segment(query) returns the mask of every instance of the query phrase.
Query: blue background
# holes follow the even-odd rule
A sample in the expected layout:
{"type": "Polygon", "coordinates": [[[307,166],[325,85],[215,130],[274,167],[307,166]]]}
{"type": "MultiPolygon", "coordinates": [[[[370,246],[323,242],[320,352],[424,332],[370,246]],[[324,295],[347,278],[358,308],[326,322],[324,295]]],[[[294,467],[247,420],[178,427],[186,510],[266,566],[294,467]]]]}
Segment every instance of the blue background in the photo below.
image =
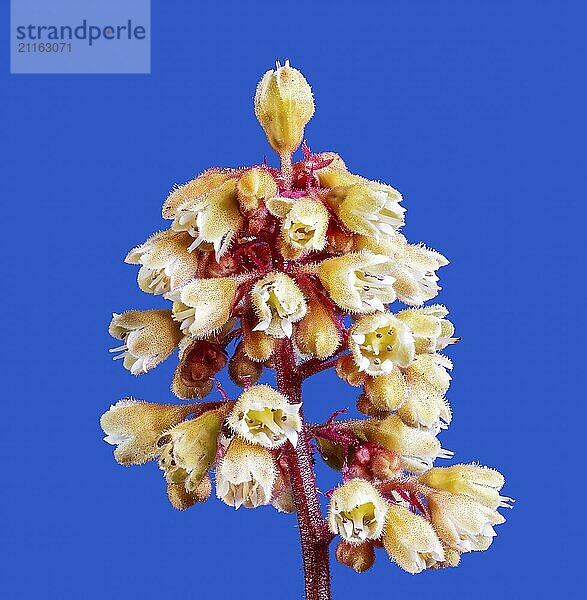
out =
{"type": "MultiPolygon", "coordinates": [[[[584,386],[575,381],[584,369],[583,249],[584,245],[585,159],[585,19],[580,2],[473,1],[357,3],[202,3],[179,1],[152,3],[152,75],[115,76],[9,76],[7,3],[3,3],[0,75],[3,227],[1,242],[3,361],[3,450],[1,596],[5,598],[300,598],[302,583],[295,517],[278,514],[270,508],[234,511],[213,499],[182,514],[170,507],[157,465],[127,468],[116,465],[98,427],[98,417],[116,400],[128,394],[151,401],[170,401],[169,383],[174,358],[144,377],[133,378],[105,352],[112,343],[106,329],[112,310],[158,306],[162,300],[140,293],[135,285],[136,269],[121,262],[127,250],[164,225],[159,207],[173,183],[187,180],[208,166],[258,163],[270,150],[252,112],[252,96],[257,80],[279,56],[302,68],[315,90],[317,111],[306,133],[313,150],[338,150],[353,171],[390,182],[404,193],[408,214],[407,236],[442,250],[453,262],[440,272],[444,289],[438,299],[448,305],[463,342],[449,351],[456,364],[450,396],[455,415],[452,427],[440,437],[460,462],[475,460],[502,469],[508,480],[506,492],[519,500],[489,552],[465,555],[460,568],[409,576],[379,555],[375,568],[362,576],[333,563],[334,598],[474,598],[577,597],[584,552],[583,522],[584,386]]],[[[353,405],[353,393],[330,374],[317,377],[304,389],[308,417],[321,420],[337,408],[353,405]]],[[[322,490],[334,486],[335,478],[321,470],[322,490]]]]}

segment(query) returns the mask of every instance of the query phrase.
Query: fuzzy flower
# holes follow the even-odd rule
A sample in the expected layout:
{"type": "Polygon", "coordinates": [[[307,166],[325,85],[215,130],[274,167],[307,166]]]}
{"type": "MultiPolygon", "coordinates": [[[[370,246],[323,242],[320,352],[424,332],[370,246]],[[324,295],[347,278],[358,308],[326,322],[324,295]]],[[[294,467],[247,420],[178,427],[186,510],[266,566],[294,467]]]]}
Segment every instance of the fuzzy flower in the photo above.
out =
{"type": "Polygon", "coordinates": [[[326,244],[326,234],[329,220],[328,211],[320,201],[307,198],[300,198],[296,200],[285,198],[275,197],[267,200],[267,208],[273,215],[282,218],[281,236],[282,252],[287,258],[293,259],[315,250],[322,250],[326,244]]]}
{"type": "Polygon", "coordinates": [[[198,266],[199,256],[195,253],[190,253],[187,249],[191,242],[191,236],[187,233],[168,230],[157,233],[152,236],[144,243],[131,250],[125,258],[125,263],[141,265],[138,275],[138,285],[143,292],[154,294],[163,294],[182,286],[192,278],[198,266]]]}
{"type": "Polygon", "coordinates": [[[174,219],[176,215],[178,207],[187,201],[193,200],[218,188],[230,179],[233,179],[239,175],[239,170],[228,168],[210,168],[202,173],[194,179],[180,186],[175,186],[170,193],[163,206],[162,213],[163,218],[168,219],[174,219]]]}
{"type": "Polygon", "coordinates": [[[179,290],[170,293],[165,296],[174,302],[172,310],[173,318],[180,323],[180,331],[195,337],[203,337],[220,329],[229,319],[232,306],[237,290],[237,282],[231,278],[216,278],[214,279],[198,279],[189,283],[179,290]]]}
{"type": "Polygon", "coordinates": [[[434,461],[438,458],[451,458],[453,453],[442,448],[440,443],[433,434],[427,431],[413,428],[406,425],[397,414],[392,414],[382,420],[371,419],[362,423],[362,431],[370,442],[374,442],[400,455],[404,469],[414,473],[419,474],[431,468],[434,461]]]}
{"type": "Polygon", "coordinates": [[[415,354],[414,338],[410,329],[405,323],[390,313],[377,313],[377,314],[362,316],[351,328],[349,334],[349,346],[359,369],[374,377],[392,372],[395,364],[405,368],[414,360],[415,354]]]}
{"type": "Polygon", "coordinates": [[[452,361],[445,356],[438,354],[421,354],[416,356],[414,360],[404,371],[404,376],[409,387],[416,393],[420,393],[419,388],[423,393],[428,391],[437,395],[442,396],[446,393],[450,385],[451,377],[448,372],[452,367],[452,361]]]}
{"type": "Polygon", "coordinates": [[[239,210],[236,193],[237,179],[229,179],[222,185],[197,198],[188,200],[179,205],[172,226],[173,231],[187,231],[194,239],[187,251],[192,251],[205,242],[213,245],[217,259],[227,250],[234,236],[243,226],[243,218],[239,210]]]}
{"type": "Polygon", "coordinates": [[[218,498],[230,506],[234,506],[237,510],[242,504],[247,508],[253,508],[270,503],[277,475],[274,459],[270,451],[262,446],[250,444],[237,436],[230,443],[225,454],[216,470],[216,491],[218,498]]]}
{"type": "Polygon", "coordinates": [[[364,383],[364,392],[367,399],[373,407],[380,411],[391,411],[399,409],[405,402],[408,397],[408,387],[403,374],[400,370],[396,368],[389,373],[374,377],[366,377],[364,383]]]}
{"type": "Polygon", "coordinates": [[[346,541],[352,544],[360,544],[368,539],[377,539],[382,535],[388,505],[378,492],[369,482],[357,478],[347,482],[335,490],[330,499],[328,522],[330,530],[334,535],[339,535],[346,541]]]}
{"type": "Polygon", "coordinates": [[[320,359],[324,359],[335,353],[340,343],[340,328],[331,309],[322,302],[312,297],[308,302],[308,309],[306,315],[297,323],[295,334],[295,342],[298,348],[303,354],[315,356],[320,359]]]}
{"type": "Polygon", "coordinates": [[[396,296],[393,286],[395,279],[390,274],[391,262],[386,256],[364,252],[359,253],[350,253],[343,256],[327,259],[320,264],[318,272],[320,280],[335,303],[342,308],[354,313],[367,313],[385,310],[385,304],[393,302],[396,296]]]}
{"type": "Polygon", "coordinates": [[[280,156],[293,154],[302,141],[305,126],[311,118],[314,112],[314,103],[312,93],[309,85],[300,71],[291,67],[288,60],[283,67],[277,61],[277,68],[266,72],[258,85],[254,99],[255,113],[265,132],[270,145],[280,156]]]}
{"type": "Polygon", "coordinates": [[[486,550],[491,544],[496,533],[492,526],[505,523],[505,518],[496,511],[463,495],[446,492],[435,492],[427,495],[427,500],[432,522],[440,538],[450,547],[461,552],[468,552],[472,550],[486,550]]]}
{"type": "Polygon", "coordinates": [[[383,538],[384,546],[390,558],[406,571],[413,574],[419,573],[425,569],[445,559],[442,545],[431,524],[424,518],[411,512],[401,505],[395,504],[389,506],[385,527],[385,533],[383,538]]]}
{"type": "Polygon", "coordinates": [[[434,391],[430,386],[423,384],[409,385],[409,392],[405,402],[397,409],[397,415],[409,426],[428,430],[436,435],[442,429],[446,429],[452,418],[452,412],[449,403],[445,398],[434,391]]]}
{"type": "Polygon", "coordinates": [[[167,482],[167,489],[168,497],[172,505],[178,510],[185,510],[197,503],[205,502],[211,494],[212,488],[211,478],[207,474],[195,489],[188,491],[183,483],[177,483],[167,482]]]}
{"type": "Polygon", "coordinates": [[[121,314],[114,314],[109,327],[109,333],[115,338],[124,342],[121,346],[111,349],[111,353],[118,353],[113,359],[123,359],[123,366],[136,376],[153,368],[170,356],[177,346],[182,336],[178,326],[174,321],[169,310],[156,310],[136,311],[132,310],[121,314]]]}
{"type": "Polygon", "coordinates": [[[298,435],[301,430],[301,420],[299,414],[301,404],[289,404],[285,396],[266,385],[257,385],[248,389],[240,396],[228,418],[228,423],[232,430],[248,441],[272,449],[281,447],[288,439],[294,447],[297,445],[298,435]]]}
{"type": "Polygon", "coordinates": [[[332,189],[328,196],[327,200],[347,228],[355,233],[367,236],[372,236],[377,240],[395,235],[396,230],[404,224],[404,208],[400,206],[402,198],[400,193],[390,186],[374,182],[365,181],[364,183],[357,183],[332,189]]]}
{"type": "Polygon", "coordinates": [[[496,470],[474,464],[459,464],[448,467],[436,467],[429,470],[418,478],[420,482],[434,489],[464,495],[494,510],[500,507],[511,508],[512,499],[499,494],[505,482],[503,475],[496,470]]]}
{"type": "Polygon", "coordinates": [[[103,414],[100,420],[100,425],[106,434],[105,441],[111,445],[115,445],[114,456],[118,463],[125,465],[142,464],[153,459],[160,453],[156,443],[162,432],[182,421],[186,416],[194,410],[194,405],[190,404],[181,406],[165,404],[148,403],[140,400],[124,399],[111,406],[109,410],[103,414]]]}
{"type": "Polygon", "coordinates": [[[303,293],[295,282],[285,274],[279,273],[271,273],[257,282],[251,290],[251,296],[253,308],[259,320],[253,331],[261,331],[276,338],[290,337],[293,331],[292,324],[300,320],[306,313],[307,308],[303,293]]]}
{"type": "Polygon", "coordinates": [[[373,566],[375,561],[374,544],[371,542],[366,542],[359,545],[354,545],[349,543],[344,540],[340,540],[335,552],[336,560],[340,563],[352,568],[355,572],[360,573],[364,572],[373,566]]]}
{"type": "Polygon", "coordinates": [[[409,326],[414,336],[416,349],[417,353],[433,353],[444,348],[448,345],[457,342],[458,338],[453,337],[454,333],[454,326],[450,321],[444,318],[448,315],[448,311],[443,305],[433,305],[428,307],[408,309],[399,312],[396,316],[409,326]]]}
{"type": "Polygon", "coordinates": [[[215,460],[217,449],[217,443],[224,415],[219,411],[210,410],[198,417],[181,423],[170,429],[158,439],[157,444],[160,449],[159,467],[164,471],[168,483],[183,484],[188,492],[194,491],[200,484],[215,460]]]}
{"type": "Polygon", "coordinates": [[[265,169],[254,167],[244,172],[240,177],[237,184],[237,196],[241,210],[246,215],[251,216],[265,204],[268,199],[278,194],[278,188],[276,182],[269,172],[265,169]]]}

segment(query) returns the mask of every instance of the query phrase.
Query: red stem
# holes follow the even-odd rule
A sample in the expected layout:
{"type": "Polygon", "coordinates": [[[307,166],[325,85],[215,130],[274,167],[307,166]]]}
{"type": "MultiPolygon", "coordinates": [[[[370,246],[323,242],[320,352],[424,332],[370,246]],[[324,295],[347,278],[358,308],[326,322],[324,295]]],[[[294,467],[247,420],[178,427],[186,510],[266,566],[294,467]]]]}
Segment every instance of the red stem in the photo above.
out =
{"type": "MultiPolygon", "coordinates": [[[[328,548],[331,539],[322,515],[319,504],[309,436],[304,426],[295,449],[289,443],[285,451],[298,520],[304,568],[306,600],[331,600],[329,555],[328,548]]],[[[279,343],[275,364],[278,388],[293,403],[299,403],[301,399],[301,390],[302,378],[295,365],[292,344],[288,338],[279,343]]]]}

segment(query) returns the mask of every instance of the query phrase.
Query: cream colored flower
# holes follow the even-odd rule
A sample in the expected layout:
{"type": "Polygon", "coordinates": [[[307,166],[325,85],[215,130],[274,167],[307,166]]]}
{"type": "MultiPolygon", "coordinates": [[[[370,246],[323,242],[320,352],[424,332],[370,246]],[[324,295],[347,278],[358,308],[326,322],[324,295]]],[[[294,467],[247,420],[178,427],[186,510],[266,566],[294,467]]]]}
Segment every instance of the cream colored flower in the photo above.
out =
{"type": "Polygon", "coordinates": [[[397,414],[405,423],[411,427],[416,427],[428,430],[436,435],[442,429],[446,429],[452,418],[452,412],[449,403],[443,396],[438,394],[429,385],[410,385],[408,396],[405,402],[397,409],[397,414]]]}
{"type": "Polygon", "coordinates": [[[228,248],[234,236],[242,227],[244,222],[239,210],[236,193],[237,180],[233,178],[228,180],[219,187],[212,190],[197,198],[188,200],[179,205],[172,226],[173,231],[187,231],[194,239],[187,251],[192,251],[205,242],[212,244],[218,259],[228,248]]]}
{"type": "Polygon", "coordinates": [[[328,195],[327,200],[347,228],[355,233],[367,236],[373,236],[376,240],[393,236],[396,230],[404,224],[404,208],[400,206],[402,198],[400,193],[390,186],[375,182],[366,181],[361,183],[355,183],[350,185],[333,188],[328,195]]]}
{"type": "Polygon", "coordinates": [[[332,300],[340,307],[351,312],[366,313],[385,310],[385,304],[392,302],[397,298],[393,286],[395,279],[390,274],[391,262],[386,256],[362,252],[349,254],[325,260],[319,266],[318,275],[332,300]]]}
{"type": "Polygon", "coordinates": [[[136,311],[132,310],[121,314],[115,313],[109,327],[109,334],[125,343],[109,351],[117,354],[113,360],[123,359],[123,366],[137,376],[153,368],[170,356],[177,346],[181,338],[181,333],[177,324],[172,318],[171,311],[167,310],[156,310],[136,311]]]}
{"type": "Polygon", "coordinates": [[[390,313],[377,313],[359,318],[349,331],[349,346],[359,369],[373,376],[383,375],[391,372],[395,365],[406,367],[410,365],[415,356],[414,338],[410,329],[405,323],[390,313]]]}
{"type": "Polygon", "coordinates": [[[250,444],[237,436],[230,443],[225,454],[216,470],[216,491],[218,498],[230,506],[234,506],[237,510],[242,504],[247,508],[253,508],[270,503],[277,475],[274,459],[270,451],[262,446],[250,444]]]}
{"type": "Polygon", "coordinates": [[[496,511],[473,500],[467,496],[445,492],[435,492],[427,495],[428,506],[430,510],[432,523],[440,538],[450,547],[461,552],[468,552],[472,550],[486,550],[491,544],[496,533],[492,526],[505,522],[505,518],[496,511]]]}
{"type": "Polygon", "coordinates": [[[394,504],[389,506],[385,527],[385,532],[383,538],[384,546],[390,558],[406,571],[413,574],[419,573],[425,569],[445,559],[442,545],[431,524],[424,518],[411,512],[406,508],[398,504],[394,504]]]}
{"type": "Polygon", "coordinates": [[[295,332],[295,342],[298,348],[303,354],[314,356],[320,359],[324,359],[334,354],[340,344],[340,327],[332,310],[321,301],[312,297],[308,302],[308,309],[306,315],[298,322],[295,332]]]}
{"type": "Polygon", "coordinates": [[[294,447],[297,445],[298,435],[301,430],[301,420],[299,414],[301,404],[289,404],[285,396],[266,385],[257,385],[248,389],[240,396],[228,418],[228,423],[234,432],[242,436],[245,440],[272,449],[281,447],[288,439],[294,447]]]}
{"type": "Polygon", "coordinates": [[[244,172],[240,177],[237,184],[237,195],[241,211],[246,215],[252,215],[270,198],[278,194],[278,188],[276,182],[270,173],[264,168],[254,167],[244,172]]]}
{"type": "Polygon", "coordinates": [[[306,253],[316,250],[322,250],[326,244],[326,234],[329,220],[328,211],[320,201],[307,198],[292,199],[275,197],[268,200],[266,204],[269,211],[282,219],[281,236],[283,254],[291,259],[296,258],[306,253]]]}
{"type": "Polygon", "coordinates": [[[454,326],[450,321],[444,318],[448,314],[448,310],[442,305],[434,305],[421,308],[406,309],[397,313],[397,317],[407,324],[410,328],[414,336],[417,353],[433,353],[444,348],[448,345],[457,342],[458,338],[453,338],[454,330],[454,326]]]}
{"type": "Polygon", "coordinates": [[[408,396],[408,387],[402,372],[396,368],[389,373],[374,377],[366,377],[364,383],[364,392],[367,399],[373,407],[380,411],[391,411],[398,410],[405,402],[408,396]]]}
{"type": "Polygon", "coordinates": [[[129,398],[121,400],[111,407],[100,419],[100,425],[106,434],[105,441],[110,444],[115,446],[114,455],[117,462],[124,465],[141,464],[154,459],[160,451],[156,444],[157,440],[164,431],[180,422],[194,410],[194,404],[174,405],[150,403],[129,398]]]}
{"type": "Polygon", "coordinates": [[[175,186],[170,193],[163,206],[162,213],[163,218],[168,219],[174,219],[178,208],[181,204],[187,201],[191,201],[219,187],[228,180],[238,177],[240,172],[238,169],[224,168],[210,168],[202,173],[194,179],[180,186],[175,186]]]}
{"type": "Polygon", "coordinates": [[[452,368],[452,362],[445,356],[438,354],[421,354],[416,356],[414,360],[404,371],[404,375],[409,387],[417,393],[428,391],[437,395],[442,396],[446,393],[450,385],[451,377],[447,370],[452,368]]]}
{"type": "Polygon", "coordinates": [[[434,461],[438,458],[451,458],[453,453],[442,448],[440,443],[431,432],[407,426],[398,415],[392,414],[382,420],[371,419],[363,422],[362,429],[369,441],[375,442],[395,452],[401,456],[403,468],[408,471],[419,474],[431,468],[434,461]]]}
{"type": "Polygon", "coordinates": [[[167,481],[174,484],[184,483],[186,491],[191,492],[197,489],[213,464],[216,456],[218,440],[223,420],[223,412],[210,410],[198,417],[181,423],[170,429],[158,439],[157,444],[160,449],[159,467],[164,471],[167,481]]]}
{"type": "Polygon", "coordinates": [[[420,482],[434,489],[464,495],[494,510],[500,507],[511,508],[511,498],[500,495],[500,491],[505,483],[504,477],[497,470],[474,464],[460,464],[447,467],[434,467],[418,477],[420,482]]]}
{"type": "Polygon", "coordinates": [[[276,338],[290,337],[293,330],[292,324],[300,320],[306,313],[307,308],[304,296],[298,285],[287,275],[280,273],[271,273],[257,282],[251,290],[251,299],[254,310],[259,320],[253,331],[262,331],[276,338]]]}
{"type": "Polygon", "coordinates": [[[141,264],[138,276],[138,285],[144,292],[154,294],[163,294],[180,287],[195,276],[199,258],[197,254],[188,252],[188,247],[191,243],[191,236],[187,233],[168,230],[157,233],[151,237],[144,243],[130,251],[125,259],[128,264],[141,264]]]}
{"type": "Polygon", "coordinates": [[[314,103],[312,93],[309,85],[300,71],[291,67],[287,60],[283,67],[277,61],[277,68],[266,72],[258,85],[254,99],[255,113],[266,134],[268,140],[273,149],[280,155],[293,154],[302,141],[305,126],[311,118],[314,112],[314,103]]]}
{"type": "Polygon", "coordinates": [[[195,337],[203,337],[217,331],[229,320],[232,307],[237,292],[237,282],[231,278],[216,278],[214,279],[198,279],[189,283],[179,290],[170,293],[165,296],[174,302],[172,312],[174,319],[179,322],[181,331],[195,337]]]}
{"type": "Polygon", "coordinates": [[[373,485],[362,479],[357,478],[349,481],[335,489],[330,499],[328,522],[330,530],[333,534],[338,535],[351,544],[360,544],[368,539],[376,539],[381,536],[385,521],[388,505],[373,485]]]}

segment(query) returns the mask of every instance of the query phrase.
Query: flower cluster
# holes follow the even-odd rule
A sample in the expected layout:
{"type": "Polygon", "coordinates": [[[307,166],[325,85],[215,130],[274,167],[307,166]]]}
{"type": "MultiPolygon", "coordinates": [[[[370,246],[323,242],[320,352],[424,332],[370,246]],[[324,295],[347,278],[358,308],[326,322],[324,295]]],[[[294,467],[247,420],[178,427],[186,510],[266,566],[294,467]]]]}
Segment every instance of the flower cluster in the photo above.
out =
{"type": "MultiPolygon", "coordinates": [[[[312,439],[326,463],[342,472],[342,485],[331,492],[327,519],[313,532],[315,547],[339,536],[336,559],[360,572],[373,565],[375,547],[383,547],[394,562],[413,574],[428,567],[455,566],[463,552],[487,549],[503,517],[496,510],[511,501],[498,493],[505,482],[499,472],[475,465],[434,467],[435,460],[452,457],[436,437],[452,420],[447,398],[452,362],[441,352],[458,340],[444,305],[428,304],[439,293],[437,270],[449,262],[437,251],[407,241],[400,231],[406,217],[401,194],[393,187],[350,172],[341,157],[333,152],[312,153],[304,143],[301,161],[291,161],[315,108],[311,91],[302,74],[287,64],[265,74],[256,91],[255,112],[282,164],[279,170],[265,163],[247,167],[210,169],[171,191],[161,211],[169,226],[129,252],[125,262],[139,266],[138,283],[141,290],[172,302],[168,310],[135,310],[113,315],[109,333],[122,343],[113,350],[132,374],[141,376],[178,351],[178,360],[170,387],[183,404],[157,404],[129,399],[118,402],[100,420],[118,462],[126,465],[158,460],[172,505],[182,510],[209,498],[214,474],[216,497],[234,508],[269,505],[286,512],[317,511],[318,501],[307,496],[316,486],[311,466],[312,439]],[[363,419],[337,420],[334,416],[321,424],[304,423],[299,392],[302,379],[332,367],[347,384],[360,388],[356,406],[363,419]],[[244,389],[237,398],[229,399],[216,378],[225,366],[232,381],[244,389]],[[266,369],[275,369],[278,389],[258,383],[266,369]],[[217,387],[222,399],[198,403],[217,387]]],[[[299,529],[306,528],[308,520],[302,514],[299,529]]]]}

